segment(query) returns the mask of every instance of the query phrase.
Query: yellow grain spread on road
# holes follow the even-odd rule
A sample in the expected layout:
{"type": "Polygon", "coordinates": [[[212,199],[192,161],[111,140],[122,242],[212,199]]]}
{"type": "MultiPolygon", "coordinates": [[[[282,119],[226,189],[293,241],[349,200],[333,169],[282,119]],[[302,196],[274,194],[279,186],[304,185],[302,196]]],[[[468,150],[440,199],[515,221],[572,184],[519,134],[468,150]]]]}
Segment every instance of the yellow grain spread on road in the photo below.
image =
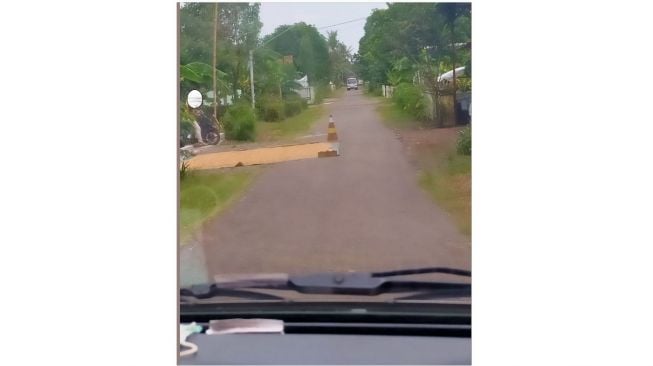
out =
{"type": "Polygon", "coordinates": [[[234,167],[239,164],[246,166],[246,165],[267,164],[293,160],[305,159],[318,157],[318,152],[332,150],[333,143],[312,143],[308,144],[262,148],[239,151],[230,151],[197,155],[188,161],[189,169],[213,169],[230,167],[234,167]]]}

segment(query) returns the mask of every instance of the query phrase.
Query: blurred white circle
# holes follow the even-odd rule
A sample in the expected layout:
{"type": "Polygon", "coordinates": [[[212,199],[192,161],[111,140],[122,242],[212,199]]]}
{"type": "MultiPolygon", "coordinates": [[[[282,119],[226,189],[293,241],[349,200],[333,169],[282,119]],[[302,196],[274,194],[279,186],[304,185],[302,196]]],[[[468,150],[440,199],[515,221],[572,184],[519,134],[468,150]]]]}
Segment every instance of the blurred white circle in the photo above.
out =
{"type": "Polygon", "coordinates": [[[202,97],[201,93],[197,90],[193,90],[188,93],[187,101],[188,105],[192,108],[197,108],[201,106],[202,102],[202,97]]]}

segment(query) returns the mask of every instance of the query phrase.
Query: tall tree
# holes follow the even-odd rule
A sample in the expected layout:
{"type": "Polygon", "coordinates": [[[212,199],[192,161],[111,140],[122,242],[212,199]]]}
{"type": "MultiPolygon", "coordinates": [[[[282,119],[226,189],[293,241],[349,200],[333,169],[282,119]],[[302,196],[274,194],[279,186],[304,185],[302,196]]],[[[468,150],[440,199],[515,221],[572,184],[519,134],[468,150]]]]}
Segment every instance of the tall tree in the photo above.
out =
{"type": "MultiPolygon", "coordinates": [[[[215,15],[216,5],[209,3],[183,3],[180,11],[181,41],[180,60],[181,65],[200,63],[209,65],[213,65],[213,55],[217,53],[216,69],[224,71],[223,77],[229,80],[221,80],[219,71],[217,76],[216,87],[220,92],[225,85],[225,81],[233,96],[237,98],[237,90],[248,90],[247,59],[249,50],[257,46],[262,25],[259,18],[260,4],[236,3],[221,3],[218,7],[217,25],[215,15]]],[[[213,88],[211,83],[198,85],[203,93],[213,88]]]]}
{"type": "Polygon", "coordinates": [[[470,11],[469,4],[415,3],[394,3],[388,5],[387,9],[376,10],[368,17],[365,27],[365,33],[359,44],[358,66],[373,88],[389,82],[406,82],[406,71],[414,72],[421,87],[433,97],[433,115],[438,124],[442,123],[440,110],[438,106],[442,90],[437,80],[442,72],[468,61],[470,56],[468,52],[459,50],[459,44],[469,42],[471,38],[470,11]]]}
{"type": "Polygon", "coordinates": [[[329,76],[330,80],[335,82],[337,86],[343,85],[345,74],[349,74],[352,72],[351,63],[351,49],[337,39],[337,31],[327,31],[327,42],[329,49],[329,76]]]}
{"type": "Polygon", "coordinates": [[[222,35],[219,50],[221,57],[220,67],[231,76],[232,93],[235,99],[238,97],[237,89],[243,91],[243,94],[248,94],[249,86],[248,88],[249,76],[247,70],[249,51],[254,49],[258,44],[260,31],[262,27],[259,17],[260,3],[222,3],[220,7],[220,27],[222,35]]]}
{"type": "Polygon", "coordinates": [[[274,32],[263,39],[263,43],[267,43],[267,47],[283,55],[292,55],[294,64],[301,73],[308,76],[309,81],[313,83],[325,81],[329,78],[329,53],[327,41],[324,36],[320,34],[314,26],[301,22],[291,25],[284,25],[276,28],[274,32]]]}

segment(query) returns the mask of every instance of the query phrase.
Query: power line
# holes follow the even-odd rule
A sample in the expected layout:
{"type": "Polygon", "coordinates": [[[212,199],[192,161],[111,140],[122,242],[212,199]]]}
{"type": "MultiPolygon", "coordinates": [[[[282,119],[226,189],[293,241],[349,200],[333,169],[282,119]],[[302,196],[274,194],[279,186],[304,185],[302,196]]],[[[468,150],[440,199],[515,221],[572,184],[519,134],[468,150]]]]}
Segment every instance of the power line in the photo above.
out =
{"type": "Polygon", "coordinates": [[[359,18],[347,21],[340,23],[335,24],[327,26],[325,26],[317,28],[318,29],[323,29],[333,27],[340,25],[354,22],[367,19],[367,17],[362,17],[364,18],[359,18]]]}
{"type": "MultiPolygon", "coordinates": [[[[272,41],[273,40],[279,37],[290,30],[296,25],[294,23],[293,25],[289,25],[286,29],[275,36],[269,39],[262,44],[255,48],[260,48],[266,45],[272,41]]],[[[359,18],[339,23],[331,25],[319,27],[317,28],[318,30],[323,29],[334,27],[336,26],[350,23],[367,19],[367,17],[361,17],[363,18],[359,18]]]]}

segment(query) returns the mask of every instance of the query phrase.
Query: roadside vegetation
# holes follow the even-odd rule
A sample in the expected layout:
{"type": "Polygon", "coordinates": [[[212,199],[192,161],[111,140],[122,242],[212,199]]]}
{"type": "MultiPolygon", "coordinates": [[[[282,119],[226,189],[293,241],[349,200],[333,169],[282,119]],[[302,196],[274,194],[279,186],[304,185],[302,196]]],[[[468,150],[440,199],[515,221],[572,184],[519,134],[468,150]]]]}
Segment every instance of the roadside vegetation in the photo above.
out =
{"type": "Polygon", "coordinates": [[[471,235],[471,155],[462,155],[455,151],[451,151],[439,166],[422,172],[420,178],[420,184],[453,218],[461,231],[467,235],[471,235]]]}
{"type": "MultiPolygon", "coordinates": [[[[283,123],[307,109],[307,102],[300,94],[304,90],[298,81],[304,78],[313,89],[314,104],[319,104],[332,93],[330,83],[339,89],[347,77],[353,76],[352,51],[338,39],[336,31],[328,31],[325,37],[315,26],[302,22],[279,26],[271,34],[261,35],[260,3],[182,3],[180,10],[180,98],[182,130],[186,135],[192,132],[192,118],[185,109],[185,97],[190,90],[199,90],[205,98],[205,105],[201,107],[223,125],[227,139],[233,141],[254,141],[257,123],[252,123],[252,111],[257,121],[283,123]],[[249,67],[250,51],[253,59],[254,68],[255,110],[251,111],[252,97],[249,67]]],[[[288,130],[296,128],[293,123],[288,130]]]]}
{"type": "Polygon", "coordinates": [[[388,127],[394,129],[414,128],[423,125],[417,121],[411,112],[398,107],[390,100],[383,98],[379,98],[380,102],[379,106],[377,107],[377,111],[381,114],[383,123],[388,127]]]}
{"type": "Polygon", "coordinates": [[[256,174],[256,167],[247,169],[227,170],[200,172],[201,171],[186,172],[180,180],[180,241],[183,245],[198,228],[208,219],[218,214],[239,197],[248,187],[252,182],[256,174]]]}
{"type": "Polygon", "coordinates": [[[262,122],[258,124],[257,136],[256,141],[265,142],[281,140],[287,140],[299,137],[309,132],[313,124],[321,117],[325,114],[325,110],[322,105],[318,105],[307,109],[296,115],[278,123],[274,123],[262,122]]]}
{"type": "Polygon", "coordinates": [[[455,109],[457,92],[471,92],[471,3],[388,3],[388,8],[375,10],[366,20],[364,36],[360,40],[358,54],[354,55],[354,66],[358,73],[366,82],[366,90],[373,95],[381,95],[381,85],[393,86],[397,104],[406,111],[410,112],[419,120],[428,120],[432,126],[443,127],[455,109]],[[464,72],[452,78],[452,83],[445,79],[440,79],[441,74],[464,66],[464,72]]]}
{"type": "Polygon", "coordinates": [[[425,128],[425,122],[417,120],[412,113],[403,109],[394,102],[383,99],[377,110],[382,117],[383,123],[403,135],[402,141],[408,145],[412,155],[411,159],[420,169],[419,184],[445,211],[449,213],[462,233],[471,236],[471,130],[469,126],[463,128],[459,127],[441,129],[425,128]]]}

